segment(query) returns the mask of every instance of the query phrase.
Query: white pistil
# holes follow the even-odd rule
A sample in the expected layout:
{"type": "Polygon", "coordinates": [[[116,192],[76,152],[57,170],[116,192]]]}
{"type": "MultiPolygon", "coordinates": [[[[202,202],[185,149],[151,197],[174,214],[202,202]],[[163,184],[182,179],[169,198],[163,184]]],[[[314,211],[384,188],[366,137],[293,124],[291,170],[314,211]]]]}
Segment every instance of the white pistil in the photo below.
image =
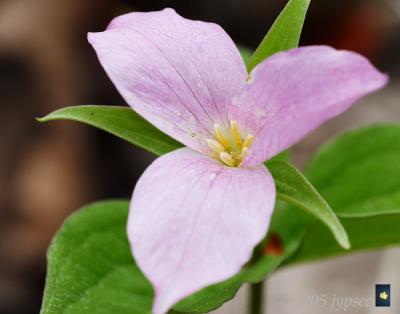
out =
{"type": "Polygon", "coordinates": [[[211,139],[207,139],[207,145],[218,155],[226,149],[218,142],[218,141],[211,139]]]}
{"type": "Polygon", "coordinates": [[[230,154],[226,152],[221,152],[219,156],[222,161],[229,166],[234,167],[235,165],[235,161],[232,157],[231,154],[230,154]]]}
{"type": "Polygon", "coordinates": [[[237,166],[241,166],[243,162],[250,154],[250,152],[248,148],[247,147],[243,147],[239,157],[238,159],[239,161],[237,165],[237,166]]]}
{"type": "Polygon", "coordinates": [[[242,160],[249,156],[250,152],[248,148],[249,147],[243,147],[242,151],[241,152],[241,158],[242,160]]]}

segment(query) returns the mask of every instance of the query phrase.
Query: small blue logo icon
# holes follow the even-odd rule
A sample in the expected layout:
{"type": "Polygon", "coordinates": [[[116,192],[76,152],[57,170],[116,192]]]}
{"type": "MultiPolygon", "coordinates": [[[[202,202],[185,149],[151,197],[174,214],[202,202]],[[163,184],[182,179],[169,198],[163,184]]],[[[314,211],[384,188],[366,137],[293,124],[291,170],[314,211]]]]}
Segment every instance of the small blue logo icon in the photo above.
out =
{"type": "Polygon", "coordinates": [[[390,307],[390,284],[376,284],[375,287],[375,303],[376,307],[390,307]]]}

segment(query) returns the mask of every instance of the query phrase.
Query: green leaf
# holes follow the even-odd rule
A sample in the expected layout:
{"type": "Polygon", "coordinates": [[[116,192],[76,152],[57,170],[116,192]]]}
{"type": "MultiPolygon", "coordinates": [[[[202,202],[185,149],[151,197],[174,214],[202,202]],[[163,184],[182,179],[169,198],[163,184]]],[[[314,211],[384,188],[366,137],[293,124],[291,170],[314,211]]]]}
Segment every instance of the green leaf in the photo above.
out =
{"type": "Polygon", "coordinates": [[[73,214],[65,223],[51,243],[48,253],[48,268],[41,314],[107,314],[111,313],[128,314],[141,314],[150,313],[153,293],[152,288],[133,261],[125,231],[128,209],[128,202],[124,201],[97,202],[73,214]]]}
{"type": "Polygon", "coordinates": [[[310,1],[311,0],[289,0],[289,1],[276,20],[254,53],[247,65],[248,71],[249,72],[257,65],[275,53],[297,47],[298,45],[305,17],[310,1]]]}
{"type": "Polygon", "coordinates": [[[306,171],[308,177],[314,184],[340,217],[362,217],[400,213],[400,124],[383,124],[351,131],[346,133],[324,146],[311,162],[306,171]]]}
{"type": "Polygon", "coordinates": [[[42,118],[38,119],[41,123],[54,120],[71,120],[85,123],[103,130],[123,139],[132,144],[136,145],[156,154],[162,155],[183,146],[178,142],[159,130],[141,117],[129,107],[105,106],[88,105],[86,106],[77,106],[67,107],[57,110],[42,118]]]}
{"type": "Polygon", "coordinates": [[[274,179],[277,191],[277,198],[290,204],[307,211],[323,222],[331,231],[339,244],[344,248],[349,249],[350,245],[346,231],[328,204],[317,191],[301,173],[295,167],[284,161],[277,160],[268,162],[266,164],[274,179]]]}
{"type": "MultiPolygon", "coordinates": [[[[65,223],[53,240],[48,252],[48,270],[41,314],[88,314],[94,313],[143,314],[150,313],[153,296],[153,291],[150,284],[134,263],[126,235],[126,225],[129,201],[107,201],[93,204],[86,207],[73,214],[65,223]]],[[[277,210],[273,216],[270,231],[282,241],[283,254],[273,255],[264,252],[264,242],[259,248],[252,261],[237,275],[221,283],[206,288],[177,304],[174,310],[185,313],[202,313],[207,312],[220,306],[229,299],[233,298],[240,286],[245,282],[257,282],[263,280],[265,276],[278,267],[281,262],[293,254],[300,247],[301,239],[298,234],[303,231],[299,226],[295,213],[292,220],[282,219],[283,210],[277,210]]]]}
{"type": "Polygon", "coordinates": [[[305,174],[336,212],[348,233],[352,246],[351,251],[344,251],[329,238],[329,234],[318,224],[313,226],[307,234],[302,248],[289,263],[307,260],[312,260],[360,250],[372,249],[400,243],[400,198],[400,124],[380,124],[345,133],[323,147],[311,162],[305,174]]]}
{"type": "Polygon", "coordinates": [[[347,231],[352,245],[351,250],[344,250],[333,241],[329,234],[320,224],[316,224],[311,227],[304,238],[304,243],[294,256],[285,262],[285,264],[290,264],[308,261],[312,261],[335,256],[339,256],[361,250],[365,250],[378,249],[395,245],[400,245],[400,234],[399,230],[400,222],[400,214],[392,214],[373,217],[355,218],[342,218],[340,219],[344,227],[347,231]]]}

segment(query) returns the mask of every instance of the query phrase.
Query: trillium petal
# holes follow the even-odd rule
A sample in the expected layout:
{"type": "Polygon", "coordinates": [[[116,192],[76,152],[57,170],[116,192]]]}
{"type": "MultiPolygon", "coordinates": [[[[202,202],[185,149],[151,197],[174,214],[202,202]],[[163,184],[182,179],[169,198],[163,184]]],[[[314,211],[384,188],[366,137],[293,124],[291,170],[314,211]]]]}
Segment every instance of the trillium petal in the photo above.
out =
{"type": "Polygon", "coordinates": [[[108,75],[127,102],[133,109],[164,132],[193,149],[204,151],[206,137],[210,137],[209,133],[214,123],[226,121],[227,109],[233,97],[244,84],[247,73],[242,58],[230,37],[216,24],[184,19],[171,9],[166,9],[162,11],[145,13],[132,13],[121,16],[113,20],[106,31],[98,33],[90,33],[87,37],[95,49],[100,61],[108,75]]]}
{"type": "Polygon", "coordinates": [[[245,161],[245,165],[254,165],[266,160],[294,144],[311,131],[327,120],[343,112],[356,101],[363,96],[382,87],[387,81],[387,77],[375,69],[368,60],[358,54],[347,51],[340,51],[324,46],[310,46],[290,50],[286,52],[278,53],[260,64],[251,73],[247,83],[239,97],[235,99],[231,114],[245,125],[249,133],[257,134],[251,150],[251,156],[245,161]]]}
{"type": "Polygon", "coordinates": [[[223,280],[237,273],[250,258],[255,245],[265,236],[273,209],[275,197],[275,188],[273,180],[267,169],[262,165],[252,168],[232,168],[224,166],[218,162],[188,148],[183,148],[162,156],[150,165],[137,183],[132,198],[128,224],[128,235],[136,262],[155,288],[155,299],[152,311],[157,314],[164,313],[179,300],[206,286],[223,280]]]}

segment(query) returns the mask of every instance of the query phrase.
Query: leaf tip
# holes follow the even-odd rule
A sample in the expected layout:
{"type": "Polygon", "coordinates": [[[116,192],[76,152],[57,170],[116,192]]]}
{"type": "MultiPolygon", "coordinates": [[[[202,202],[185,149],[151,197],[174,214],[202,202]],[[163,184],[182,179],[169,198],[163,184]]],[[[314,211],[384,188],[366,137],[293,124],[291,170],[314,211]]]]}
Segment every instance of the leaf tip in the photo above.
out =
{"type": "Polygon", "coordinates": [[[347,235],[346,233],[346,237],[342,238],[339,243],[343,249],[348,250],[352,249],[351,248],[351,244],[347,235]]]}
{"type": "Polygon", "coordinates": [[[47,121],[47,116],[43,116],[45,117],[36,117],[35,120],[42,123],[47,121]]]}
{"type": "Polygon", "coordinates": [[[47,122],[57,119],[57,115],[55,115],[53,114],[57,112],[61,110],[57,110],[55,111],[50,113],[42,117],[36,117],[35,120],[42,123],[45,122],[47,122]]]}

